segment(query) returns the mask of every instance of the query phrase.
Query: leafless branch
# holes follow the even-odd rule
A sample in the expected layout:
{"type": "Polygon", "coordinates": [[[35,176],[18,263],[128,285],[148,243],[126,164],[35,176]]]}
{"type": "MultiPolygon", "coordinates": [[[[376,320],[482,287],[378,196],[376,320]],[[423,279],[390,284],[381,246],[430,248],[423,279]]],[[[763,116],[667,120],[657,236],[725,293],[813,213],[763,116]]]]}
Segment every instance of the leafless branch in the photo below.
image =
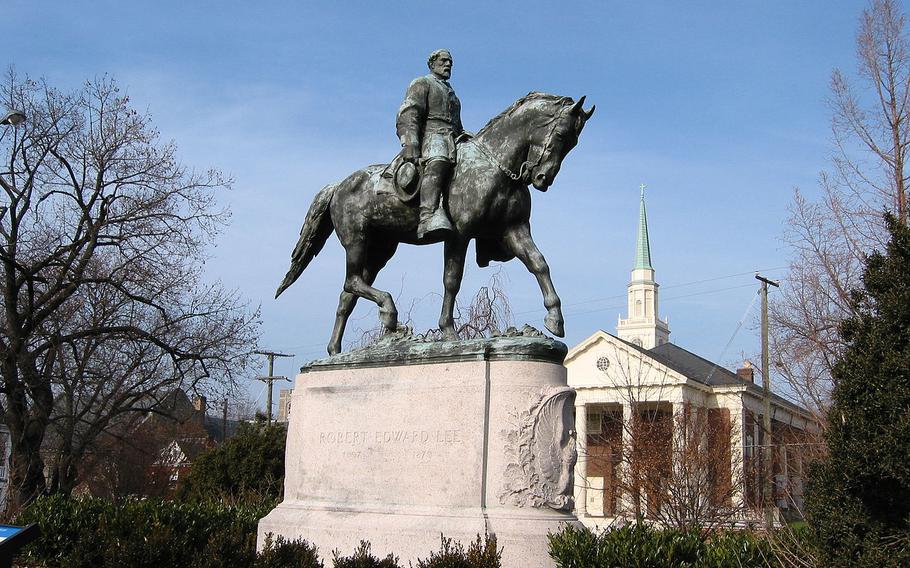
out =
{"type": "Polygon", "coordinates": [[[95,78],[73,93],[62,93],[42,81],[21,78],[11,70],[0,85],[4,106],[23,110],[28,121],[6,131],[0,149],[6,171],[0,173],[0,184],[9,209],[0,223],[0,262],[3,266],[0,359],[3,417],[12,432],[12,480],[18,501],[27,500],[45,488],[44,469],[50,469],[53,490],[69,491],[79,481],[81,462],[99,443],[130,423],[130,415],[148,412],[148,402],[178,388],[212,393],[230,390],[247,363],[258,328],[258,317],[235,292],[204,283],[202,268],[207,248],[227,219],[227,212],[217,205],[216,195],[232,183],[216,171],[195,172],[179,163],[175,144],[161,141],[149,116],[132,109],[128,98],[110,77],[95,78]]]}

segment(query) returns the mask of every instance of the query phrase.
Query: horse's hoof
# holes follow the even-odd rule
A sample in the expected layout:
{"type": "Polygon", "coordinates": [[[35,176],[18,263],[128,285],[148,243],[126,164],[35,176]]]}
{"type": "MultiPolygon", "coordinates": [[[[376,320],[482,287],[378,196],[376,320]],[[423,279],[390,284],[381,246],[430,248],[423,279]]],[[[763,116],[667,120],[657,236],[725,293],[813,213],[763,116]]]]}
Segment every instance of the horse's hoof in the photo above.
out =
{"type": "Polygon", "coordinates": [[[327,351],[329,355],[329,356],[333,356],[339,353],[340,353],[340,346],[335,344],[331,344],[327,346],[327,351]]]}
{"type": "Polygon", "coordinates": [[[564,322],[562,317],[557,315],[547,315],[544,321],[545,327],[549,332],[558,337],[564,337],[564,322]]]}
{"type": "Polygon", "coordinates": [[[382,324],[388,332],[393,332],[397,330],[398,326],[398,316],[397,312],[384,313],[380,311],[380,320],[382,324]]]}
{"type": "Polygon", "coordinates": [[[443,340],[450,341],[455,341],[459,339],[454,329],[443,329],[442,334],[443,340]]]}

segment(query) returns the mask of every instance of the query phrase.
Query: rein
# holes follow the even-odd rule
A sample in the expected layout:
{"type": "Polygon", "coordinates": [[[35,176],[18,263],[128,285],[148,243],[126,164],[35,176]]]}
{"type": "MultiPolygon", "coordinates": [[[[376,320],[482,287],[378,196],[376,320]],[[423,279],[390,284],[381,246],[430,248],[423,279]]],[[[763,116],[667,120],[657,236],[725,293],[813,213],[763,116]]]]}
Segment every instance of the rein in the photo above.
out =
{"type": "MultiPolygon", "coordinates": [[[[478,139],[473,139],[481,153],[499,169],[511,179],[514,181],[522,180],[527,172],[539,165],[547,148],[551,146],[556,127],[566,111],[572,105],[563,105],[554,118],[544,142],[543,150],[539,154],[537,158],[532,165],[529,159],[522,162],[518,173],[514,173],[511,169],[504,165],[501,159],[499,158],[478,139]]],[[[526,185],[531,182],[527,181],[526,185]]]]}

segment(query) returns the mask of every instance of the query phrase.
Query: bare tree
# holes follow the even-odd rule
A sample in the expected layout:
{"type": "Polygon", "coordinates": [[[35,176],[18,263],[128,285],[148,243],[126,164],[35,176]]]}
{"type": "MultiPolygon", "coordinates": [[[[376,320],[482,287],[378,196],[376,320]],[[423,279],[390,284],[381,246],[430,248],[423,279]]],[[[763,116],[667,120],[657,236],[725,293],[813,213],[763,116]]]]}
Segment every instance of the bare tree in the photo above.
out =
{"type": "Polygon", "coordinates": [[[195,172],[179,164],[174,143],[162,143],[148,116],[134,110],[111,78],[91,80],[75,93],[63,93],[40,81],[21,79],[11,70],[0,88],[3,105],[23,111],[28,120],[5,133],[0,150],[6,157],[0,183],[8,208],[0,223],[0,258],[3,268],[0,374],[3,393],[2,414],[11,431],[12,457],[11,479],[14,501],[22,504],[46,489],[45,466],[51,465],[54,489],[68,491],[78,479],[78,462],[89,448],[124,415],[149,408],[148,400],[178,386],[188,391],[228,388],[247,362],[258,327],[258,314],[251,314],[237,294],[202,282],[202,268],[206,248],[228,217],[215,203],[215,194],[230,185],[217,171],[195,172]],[[46,465],[41,449],[52,458],[46,465]],[[53,427],[53,441],[47,438],[48,429],[53,427]]]}
{"type": "Polygon", "coordinates": [[[839,69],[832,73],[831,87],[832,130],[834,146],[831,171],[820,174],[822,197],[817,203],[796,191],[784,240],[793,252],[787,284],[775,298],[771,310],[772,347],[775,354],[774,367],[801,403],[823,419],[829,402],[832,365],[844,347],[836,331],[840,322],[851,314],[850,291],[862,286],[861,275],[867,253],[874,249],[883,250],[887,235],[882,216],[884,210],[892,211],[903,223],[908,219],[905,166],[910,138],[910,41],[904,16],[894,0],[873,0],[862,16],[857,37],[858,79],[855,86],[839,69]]]}
{"type": "Polygon", "coordinates": [[[745,498],[746,465],[739,452],[733,452],[732,443],[739,435],[727,409],[702,407],[689,403],[670,403],[676,398],[672,390],[678,387],[670,381],[666,369],[651,365],[642,358],[616,348],[608,376],[614,395],[614,403],[604,405],[594,416],[599,423],[579,446],[581,457],[587,461],[588,480],[578,480],[591,488],[590,477],[604,477],[605,512],[614,516],[653,520],[665,526],[709,531],[749,516],[749,504],[745,498]]]}
{"type": "Polygon", "coordinates": [[[455,329],[458,336],[463,339],[468,339],[492,336],[505,330],[513,324],[513,320],[510,303],[504,288],[503,276],[500,271],[496,271],[491,276],[488,284],[480,288],[464,312],[456,302],[455,315],[455,329]]]}
{"type": "Polygon", "coordinates": [[[192,419],[180,420],[174,417],[133,413],[128,423],[121,424],[122,428],[112,428],[100,434],[79,462],[79,488],[96,497],[114,498],[130,495],[165,497],[171,495],[173,489],[172,468],[162,466],[163,451],[167,445],[175,440],[207,440],[205,429],[199,421],[192,419]]]}
{"type": "MultiPolygon", "coordinates": [[[[501,271],[497,270],[492,275],[487,285],[480,287],[465,310],[456,301],[455,312],[455,329],[459,339],[472,339],[492,336],[502,332],[513,325],[513,317],[501,271]]],[[[368,330],[359,330],[360,337],[349,344],[349,349],[357,349],[372,345],[381,339],[385,333],[385,327],[378,323],[368,330]]],[[[421,300],[415,298],[400,318],[399,327],[410,329],[413,324],[413,312],[421,300]]],[[[441,340],[442,336],[438,329],[431,329],[426,334],[441,340]]],[[[400,303],[400,298],[396,298],[396,303],[400,303]]]]}

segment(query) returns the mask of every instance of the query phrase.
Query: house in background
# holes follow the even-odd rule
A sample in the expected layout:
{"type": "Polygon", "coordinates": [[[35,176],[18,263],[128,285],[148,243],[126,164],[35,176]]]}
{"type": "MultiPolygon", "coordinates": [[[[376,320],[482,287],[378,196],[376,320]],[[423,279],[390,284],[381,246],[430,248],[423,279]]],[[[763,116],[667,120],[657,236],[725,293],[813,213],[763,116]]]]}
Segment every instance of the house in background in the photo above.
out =
{"type": "Polygon", "coordinates": [[[288,388],[286,389],[280,389],[279,394],[278,412],[276,422],[283,424],[288,424],[291,410],[291,396],[294,389],[288,388]]]}
{"type": "Polygon", "coordinates": [[[232,437],[239,427],[240,421],[228,419],[223,409],[220,416],[209,415],[207,399],[202,396],[190,397],[183,389],[178,388],[149,398],[146,411],[137,411],[129,422],[124,422],[102,439],[94,454],[85,460],[86,475],[77,492],[105,497],[112,497],[131,494],[155,496],[169,495],[200,453],[232,437]]]}
{"type": "Polygon", "coordinates": [[[576,426],[579,454],[576,470],[576,512],[582,523],[592,527],[608,525],[618,519],[639,516],[668,524],[741,522],[756,517],[768,476],[772,476],[773,498],[781,513],[798,515],[802,509],[805,448],[819,428],[807,411],[775,394],[771,401],[772,432],[769,438],[762,427],[764,397],[750,362],[735,373],[670,342],[669,322],[660,318],[658,288],[651,260],[645,203],[642,193],[635,263],[628,289],[627,317],[619,320],[616,335],[599,330],[569,351],[565,361],[569,386],[576,388],[576,426]]]}
{"type": "Polygon", "coordinates": [[[160,474],[162,478],[166,478],[170,489],[175,488],[180,481],[190,470],[196,458],[201,454],[215,446],[214,440],[207,437],[184,437],[173,440],[158,452],[158,456],[151,468],[160,474]]]}

